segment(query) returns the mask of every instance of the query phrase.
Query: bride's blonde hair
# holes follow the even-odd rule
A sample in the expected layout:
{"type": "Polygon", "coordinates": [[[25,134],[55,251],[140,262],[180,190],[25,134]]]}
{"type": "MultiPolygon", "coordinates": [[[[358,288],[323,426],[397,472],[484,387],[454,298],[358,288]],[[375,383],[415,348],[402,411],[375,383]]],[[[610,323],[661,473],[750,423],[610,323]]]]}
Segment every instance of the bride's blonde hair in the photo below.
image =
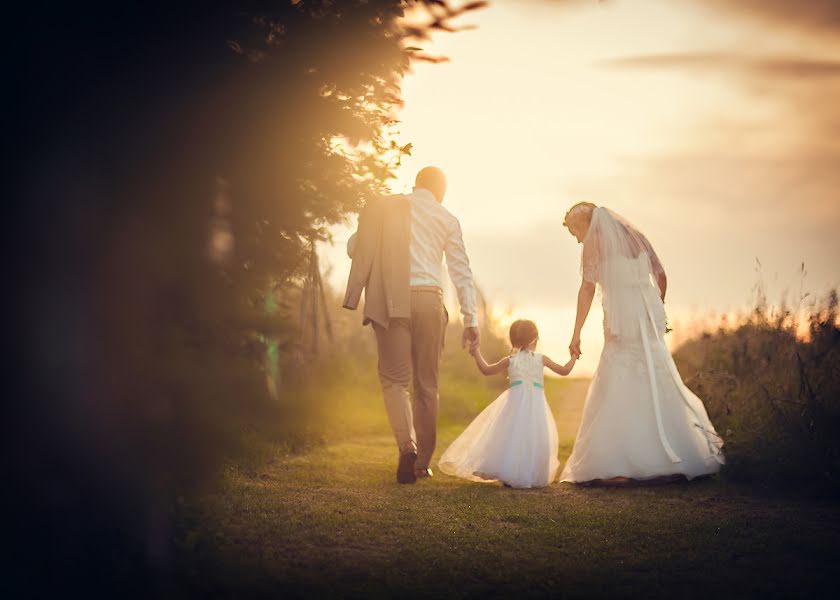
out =
{"type": "Polygon", "coordinates": [[[591,220],[593,212],[597,207],[596,205],[590,202],[579,202],[571,207],[567,212],[564,218],[563,225],[568,228],[571,222],[584,221],[588,223],[591,220]]]}

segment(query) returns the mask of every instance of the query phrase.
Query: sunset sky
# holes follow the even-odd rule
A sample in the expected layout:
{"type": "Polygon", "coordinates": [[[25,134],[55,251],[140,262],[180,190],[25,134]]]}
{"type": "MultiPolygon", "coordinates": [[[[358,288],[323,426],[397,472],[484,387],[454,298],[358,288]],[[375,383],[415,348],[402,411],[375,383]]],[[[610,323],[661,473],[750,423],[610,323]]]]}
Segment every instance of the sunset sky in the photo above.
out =
{"type": "MultiPolygon", "coordinates": [[[[840,283],[840,5],[834,1],[728,0],[497,1],[461,20],[479,29],[438,36],[423,48],[452,60],[441,65],[419,64],[405,80],[400,142],[413,144],[413,155],[401,168],[394,192],[410,191],[416,171],[429,163],[442,167],[450,179],[445,205],[460,219],[475,278],[493,305],[538,322],[543,350],[559,360],[567,356],[579,278],[579,246],[561,225],[567,207],[584,199],[617,210],[646,233],[659,253],[670,279],[666,309],[677,326],[698,318],[748,307],[760,259],[770,301],[779,302],[785,290],[798,294],[802,261],[806,267],[805,290],[821,294],[840,283]]],[[[579,375],[591,374],[601,349],[601,315],[596,306],[585,329],[579,375]]],[[[343,287],[350,264],[343,251],[348,227],[335,229],[336,248],[325,249],[325,262],[332,264],[331,283],[343,287]]]]}

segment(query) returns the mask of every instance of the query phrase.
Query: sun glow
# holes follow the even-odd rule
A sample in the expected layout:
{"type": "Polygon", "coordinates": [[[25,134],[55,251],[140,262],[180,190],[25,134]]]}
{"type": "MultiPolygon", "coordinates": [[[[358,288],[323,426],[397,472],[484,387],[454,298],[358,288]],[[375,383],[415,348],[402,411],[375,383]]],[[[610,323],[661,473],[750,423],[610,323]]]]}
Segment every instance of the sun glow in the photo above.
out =
{"type": "MultiPolygon", "coordinates": [[[[405,80],[397,140],[414,144],[391,185],[393,192],[410,192],[416,171],[430,163],[444,169],[450,182],[445,204],[460,220],[476,280],[503,327],[512,318],[527,317],[540,326],[542,348],[559,360],[565,356],[573,325],[579,274],[579,246],[561,225],[565,209],[581,199],[607,205],[637,224],[653,242],[670,276],[667,309],[670,321],[687,331],[694,320],[748,309],[756,274],[755,256],[771,266],[771,293],[781,295],[795,283],[803,259],[810,273],[807,285],[818,293],[839,283],[831,257],[840,255],[840,244],[831,223],[840,222],[840,209],[833,192],[840,183],[827,165],[840,157],[840,148],[824,130],[840,122],[840,111],[812,103],[812,114],[802,110],[801,103],[825,94],[833,80],[789,75],[796,65],[823,55],[840,56],[837,45],[793,35],[768,35],[767,25],[712,10],[700,2],[638,1],[609,3],[496,2],[463,18],[478,29],[437,35],[423,50],[452,60],[441,64],[417,63],[405,80]]],[[[603,342],[597,297],[583,333],[584,355],[575,374],[592,374],[603,342]]],[[[349,268],[342,244],[353,226],[335,229],[336,247],[326,252],[335,266],[331,281],[341,287],[349,268]]],[[[675,330],[668,343],[685,336],[675,330]]]]}

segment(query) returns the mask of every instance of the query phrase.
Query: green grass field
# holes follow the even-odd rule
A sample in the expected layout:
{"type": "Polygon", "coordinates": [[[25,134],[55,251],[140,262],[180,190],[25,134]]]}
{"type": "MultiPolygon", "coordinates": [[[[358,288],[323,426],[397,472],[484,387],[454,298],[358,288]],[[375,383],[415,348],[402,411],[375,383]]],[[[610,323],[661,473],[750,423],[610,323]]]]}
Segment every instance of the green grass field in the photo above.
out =
{"type": "MultiPolygon", "coordinates": [[[[396,451],[383,417],[366,432],[335,437],[319,448],[300,455],[277,455],[260,468],[246,472],[230,466],[222,487],[184,510],[181,558],[187,566],[181,584],[190,594],[235,598],[247,596],[284,597],[556,597],[793,598],[835,597],[833,580],[840,555],[840,513],[836,505],[791,497],[768,497],[712,479],[687,483],[624,489],[587,488],[558,483],[540,490],[518,490],[457,480],[440,473],[411,487],[394,483],[396,451]]],[[[587,381],[570,379],[549,381],[547,393],[559,423],[562,460],[569,454],[578,423],[587,381]]],[[[464,426],[452,421],[441,428],[437,456],[464,426]]]]}

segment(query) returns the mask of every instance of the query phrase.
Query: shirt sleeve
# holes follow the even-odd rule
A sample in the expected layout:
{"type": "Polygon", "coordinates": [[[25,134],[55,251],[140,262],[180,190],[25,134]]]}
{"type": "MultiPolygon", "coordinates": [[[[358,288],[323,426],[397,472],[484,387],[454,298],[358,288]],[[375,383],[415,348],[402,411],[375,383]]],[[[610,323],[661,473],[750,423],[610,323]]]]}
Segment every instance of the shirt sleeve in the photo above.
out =
{"type": "Polygon", "coordinates": [[[478,323],[476,303],[476,296],[472,273],[464,245],[462,231],[459,222],[455,220],[450,230],[445,247],[446,262],[450,278],[456,290],[465,327],[477,327],[478,323]]]}

